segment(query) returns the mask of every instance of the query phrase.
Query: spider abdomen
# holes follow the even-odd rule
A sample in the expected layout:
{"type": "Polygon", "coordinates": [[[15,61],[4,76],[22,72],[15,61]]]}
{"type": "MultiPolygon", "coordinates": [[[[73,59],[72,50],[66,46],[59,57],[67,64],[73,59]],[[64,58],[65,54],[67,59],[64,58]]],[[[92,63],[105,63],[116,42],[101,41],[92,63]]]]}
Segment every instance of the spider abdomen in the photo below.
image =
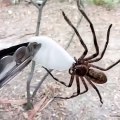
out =
{"type": "Polygon", "coordinates": [[[94,69],[89,69],[89,70],[86,77],[89,77],[87,78],[94,82],[98,84],[103,84],[107,82],[107,78],[105,74],[103,72],[92,70],[94,69]]]}

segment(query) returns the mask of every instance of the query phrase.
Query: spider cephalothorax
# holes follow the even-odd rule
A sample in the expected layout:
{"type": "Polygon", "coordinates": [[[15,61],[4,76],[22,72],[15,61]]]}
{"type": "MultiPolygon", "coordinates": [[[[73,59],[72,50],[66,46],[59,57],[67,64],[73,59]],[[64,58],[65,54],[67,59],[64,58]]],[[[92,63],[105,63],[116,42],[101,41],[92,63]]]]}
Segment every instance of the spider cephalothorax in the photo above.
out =
{"type": "Polygon", "coordinates": [[[73,75],[84,76],[87,74],[89,69],[88,62],[84,61],[85,60],[79,59],[80,60],[75,59],[76,62],[74,63],[73,64],[71,68],[69,70],[69,74],[73,75]]]}

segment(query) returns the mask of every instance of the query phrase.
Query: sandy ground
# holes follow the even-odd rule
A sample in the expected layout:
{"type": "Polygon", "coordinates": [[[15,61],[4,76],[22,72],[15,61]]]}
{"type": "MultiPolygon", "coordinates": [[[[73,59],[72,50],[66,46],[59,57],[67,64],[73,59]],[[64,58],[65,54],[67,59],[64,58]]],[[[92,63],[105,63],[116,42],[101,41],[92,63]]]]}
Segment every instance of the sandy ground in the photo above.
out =
{"type": "MultiPolygon", "coordinates": [[[[88,84],[89,90],[86,94],[77,97],[73,99],[67,100],[56,100],[50,103],[45,109],[40,112],[39,111],[35,117],[35,120],[120,120],[120,77],[119,73],[120,69],[120,63],[112,69],[104,73],[107,75],[108,81],[106,84],[100,85],[96,85],[100,92],[103,98],[104,103],[101,107],[98,96],[94,89],[88,84]]],[[[34,33],[36,28],[37,14],[37,9],[33,6],[22,3],[19,5],[4,7],[0,8],[0,49],[6,48],[13,45],[24,42],[34,33]],[[31,33],[31,35],[23,35],[31,33]]],[[[112,22],[113,26],[111,30],[110,41],[108,48],[103,59],[95,64],[99,66],[106,67],[110,65],[119,59],[120,59],[120,11],[119,7],[114,7],[113,9],[109,10],[103,7],[98,7],[91,5],[85,5],[85,10],[87,14],[93,23],[95,27],[96,32],[100,49],[102,50],[106,40],[106,32],[109,26],[112,22]]],[[[46,35],[52,38],[64,47],[65,47],[71,37],[73,31],[67,24],[63,18],[60,9],[64,10],[74,24],[75,26],[80,16],[75,3],[59,2],[51,0],[46,5],[43,11],[40,33],[42,35],[46,35]]],[[[18,75],[2,89],[0,91],[0,99],[25,99],[26,83],[27,75],[30,70],[30,64],[18,75]]],[[[41,100],[41,95],[44,96],[44,95],[53,96],[53,95],[70,96],[76,89],[75,83],[71,88],[67,88],[60,84],[54,81],[51,77],[48,77],[42,85],[37,94],[36,99],[37,102],[41,100]]],[[[28,117],[26,113],[21,106],[18,105],[10,107],[0,105],[0,120],[26,120],[28,117]]],[[[80,23],[79,31],[89,49],[89,54],[94,53],[94,48],[92,36],[89,26],[85,19],[83,19],[81,25],[80,23]]],[[[67,51],[74,57],[75,55],[77,58],[82,54],[83,50],[82,46],[80,45],[77,37],[76,36],[67,51]]],[[[34,88],[44,75],[45,71],[38,66],[37,65],[35,72],[33,82],[30,88],[34,89],[34,88]]],[[[64,81],[68,83],[70,77],[66,70],[65,72],[53,72],[55,76],[64,81]]]]}

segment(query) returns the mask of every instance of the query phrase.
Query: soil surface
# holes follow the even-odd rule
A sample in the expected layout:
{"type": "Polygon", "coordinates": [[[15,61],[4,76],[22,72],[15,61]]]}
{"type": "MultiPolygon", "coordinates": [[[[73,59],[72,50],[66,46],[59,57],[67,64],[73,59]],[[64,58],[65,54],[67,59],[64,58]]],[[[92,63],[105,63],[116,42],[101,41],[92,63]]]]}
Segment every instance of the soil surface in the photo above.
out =
{"type": "MultiPolygon", "coordinates": [[[[95,90],[87,83],[89,88],[88,92],[75,98],[68,100],[63,100],[57,99],[53,101],[49,104],[42,110],[38,112],[34,119],[35,120],[120,120],[120,63],[105,73],[108,79],[107,83],[103,84],[96,85],[100,92],[102,96],[104,104],[102,106],[100,102],[99,98],[95,90]]],[[[0,49],[1,49],[27,41],[30,37],[34,35],[36,28],[36,24],[38,13],[37,9],[32,5],[27,5],[24,3],[19,4],[21,5],[3,6],[0,9],[0,49]]],[[[111,9],[104,7],[85,4],[85,10],[90,19],[94,25],[98,42],[100,49],[100,53],[103,49],[104,45],[106,41],[106,35],[108,27],[112,22],[113,25],[111,31],[109,44],[103,59],[98,62],[94,64],[105,68],[120,59],[120,8],[117,6],[111,9]]],[[[78,11],[75,2],[57,2],[57,0],[52,0],[47,2],[47,3],[43,10],[42,17],[40,32],[40,35],[45,35],[50,37],[54,40],[58,42],[61,46],[65,47],[69,41],[73,33],[73,31],[70,26],[68,26],[61,13],[60,9],[64,10],[67,15],[75,26],[81,15],[78,11]]],[[[22,99],[26,99],[26,83],[28,75],[30,71],[31,63],[18,75],[10,82],[0,90],[0,99],[11,99],[15,100],[22,99]]],[[[56,95],[61,96],[69,96],[76,91],[76,83],[71,88],[67,88],[60,84],[55,82],[49,75],[45,81],[44,81],[35,98],[34,103],[40,102],[44,96],[48,96],[49,99],[56,95]]],[[[9,106],[0,104],[0,120],[24,120],[28,119],[28,114],[24,110],[22,106],[16,105],[9,106]]],[[[88,47],[89,51],[88,55],[95,53],[92,34],[89,25],[85,19],[83,18],[81,23],[78,29],[83,39],[88,47]]],[[[75,36],[70,46],[67,50],[73,57],[79,58],[83,52],[83,48],[79,42],[78,38],[75,36]]],[[[31,91],[34,89],[38,82],[39,82],[46,72],[39,66],[36,66],[35,72],[33,80],[31,86],[31,91]]],[[[67,71],[57,72],[54,71],[53,73],[56,77],[65,82],[69,83],[70,76],[67,71]]],[[[85,89],[81,84],[81,91],[85,89]]]]}

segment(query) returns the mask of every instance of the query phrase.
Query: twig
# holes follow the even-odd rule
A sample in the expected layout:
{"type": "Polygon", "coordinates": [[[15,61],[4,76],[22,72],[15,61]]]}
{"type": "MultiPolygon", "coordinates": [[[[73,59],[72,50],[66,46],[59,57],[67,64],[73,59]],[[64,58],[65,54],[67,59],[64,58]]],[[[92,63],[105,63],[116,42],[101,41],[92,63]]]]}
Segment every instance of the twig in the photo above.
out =
{"type": "Polygon", "coordinates": [[[22,105],[28,101],[25,100],[21,100],[23,99],[19,100],[10,100],[4,99],[0,99],[0,104],[7,104],[12,105],[13,104],[18,105],[22,105]]]}
{"type": "MultiPolygon", "coordinates": [[[[34,98],[38,90],[43,82],[47,77],[49,74],[50,73],[46,73],[43,77],[42,79],[38,84],[32,95],[32,98],[34,98]]],[[[52,72],[52,70],[49,71],[52,72]]]]}
{"type": "Polygon", "coordinates": [[[36,34],[34,35],[38,36],[39,34],[40,25],[42,13],[43,8],[47,1],[48,0],[45,0],[41,3],[43,4],[38,4],[34,2],[31,0],[31,3],[38,9],[39,15],[38,13],[38,18],[36,30],[36,34]]]}
{"type": "MultiPolygon", "coordinates": [[[[27,92],[27,104],[25,106],[26,109],[31,109],[33,106],[31,100],[30,88],[30,84],[33,77],[34,69],[33,69],[35,66],[35,62],[36,61],[32,62],[32,66],[34,67],[31,67],[31,71],[29,75],[28,74],[27,84],[27,88],[26,86],[27,92]]],[[[40,24],[41,20],[42,10],[47,1],[48,0],[41,1],[41,3],[36,3],[31,0],[31,2],[38,10],[38,17],[36,30],[35,35],[38,36],[39,34],[40,24]]]]}
{"type": "Polygon", "coordinates": [[[51,98],[49,101],[47,96],[45,96],[40,102],[35,105],[33,109],[28,112],[28,120],[34,120],[34,116],[35,117],[37,112],[39,111],[40,112],[48,106],[54,99],[55,98],[51,98]]]}
{"type": "Polygon", "coordinates": [[[37,112],[38,112],[40,108],[43,103],[45,100],[43,101],[44,97],[40,102],[41,103],[37,103],[34,107],[34,109],[29,112],[28,115],[28,120],[34,120],[34,116],[35,117],[37,112]],[[42,100],[43,102],[41,102],[42,100]]]}
{"type": "Polygon", "coordinates": [[[32,110],[28,111],[28,120],[33,120],[33,119],[36,114],[40,109],[44,102],[46,101],[47,97],[46,95],[40,102],[36,104],[32,110]]]}
{"type": "MultiPolygon", "coordinates": [[[[37,92],[41,85],[47,77],[49,75],[48,71],[43,77],[42,79],[38,84],[36,88],[33,93],[32,98],[36,95],[37,92]]],[[[68,43],[65,48],[67,50],[69,47],[75,35],[75,32],[74,32],[71,37],[68,43]]],[[[76,29],[77,28],[78,28],[80,24],[83,17],[84,16],[81,16],[77,23],[76,29]]],[[[80,0],[80,3],[82,7],[84,7],[82,1],[80,0]]],[[[54,70],[49,70],[51,72],[54,70]]]]}
{"type": "Polygon", "coordinates": [[[0,39],[4,39],[12,36],[16,34],[11,34],[7,36],[0,37],[0,39]]]}
{"type": "Polygon", "coordinates": [[[34,35],[35,33],[36,32],[32,33],[27,33],[23,35],[19,36],[19,40],[20,39],[28,35],[34,35]]]}
{"type": "Polygon", "coordinates": [[[47,1],[48,0],[42,0],[44,1],[40,4],[41,3],[36,3],[31,0],[30,1],[29,3],[32,3],[38,10],[38,16],[37,23],[36,32],[34,33],[28,33],[21,36],[18,38],[22,38],[26,36],[27,35],[35,34],[37,37],[39,34],[39,32],[41,19],[43,7],[44,7],[47,1]]]}
{"type": "Polygon", "coordinates": [[[109,115],[112,117],[120,117],[120,115],[109,115]]]}
{"type": "Polygon", "coordinates": [[[39,111],[40,112],[48,106],[54,99],[55,98],[51,98],[51,99],[44,103],[44,105],[42,105],[39,111]]]}

